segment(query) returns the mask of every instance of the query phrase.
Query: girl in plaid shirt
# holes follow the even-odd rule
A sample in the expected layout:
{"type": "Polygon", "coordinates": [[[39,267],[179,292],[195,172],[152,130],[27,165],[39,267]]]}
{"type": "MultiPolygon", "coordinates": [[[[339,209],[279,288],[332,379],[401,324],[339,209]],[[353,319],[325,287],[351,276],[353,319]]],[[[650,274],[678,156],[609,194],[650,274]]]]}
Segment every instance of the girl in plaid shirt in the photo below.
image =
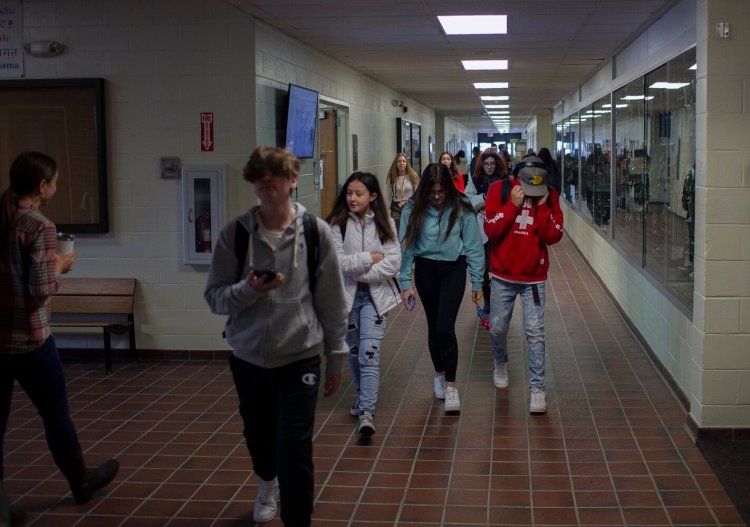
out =
{"type": "MultiPolygon", "coordinates": [[[[63,370],[49,325],[49,302],[57,287],[57,276],[70,270],[75,260],[75,252],[59,255],[56,251],[56,227],[39,210],[56,194],[58,178],[57,166],[54,160],[39,152],[24,152],[15,159],[10,168],[10,185],[0,199],[0,481],[4,475],[2,442],[7,426],[14,383],[16,379],[37,408],[43,421],[47,442],[55,462],[68,481],[76,504],[88,503],[95,491],[107,485],[117,474],[119,463],[113,459],[94,469],[86,468],[75,428],[70,417],[63,370]]],[[[11,517],[18,519],[20,511],[11,511],[11,517]]]]}

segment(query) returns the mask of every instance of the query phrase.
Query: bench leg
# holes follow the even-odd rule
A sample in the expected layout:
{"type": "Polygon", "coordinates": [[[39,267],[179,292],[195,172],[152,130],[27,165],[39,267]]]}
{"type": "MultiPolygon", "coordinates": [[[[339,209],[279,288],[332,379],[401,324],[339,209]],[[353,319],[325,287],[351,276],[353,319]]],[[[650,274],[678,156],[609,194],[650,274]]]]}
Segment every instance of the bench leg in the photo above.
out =
{"type": "Polygon", "coordinates": [[[130,353],[130,357],[131,361],[136,360],[136,349],[135,332],[135,328],[132,324],[129,329],[129,337],[130,353]]]}
{"type": "Polygon", "coordinates": [[[104,327],[104,341],[105,363],[105,373],[108,374],[112,372],[112,362],[111,339],[110,327],[104,327]]]}

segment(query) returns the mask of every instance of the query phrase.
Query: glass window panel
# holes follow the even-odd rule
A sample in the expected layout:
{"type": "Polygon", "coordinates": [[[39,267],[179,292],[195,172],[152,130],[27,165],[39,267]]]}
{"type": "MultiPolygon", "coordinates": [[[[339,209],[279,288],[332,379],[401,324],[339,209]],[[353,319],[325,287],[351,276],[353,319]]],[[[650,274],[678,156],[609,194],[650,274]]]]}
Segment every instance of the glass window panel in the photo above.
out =
{"type": "Polygon", "coordinates": [[[683,207],[683,191],[686,179],[692,180],[694,190],[695,134],[695,70],[689,69],[695,62],[695,51],[692,49],[648,74],[645,79],[646,93],[645,113],[646,130],[650,162],[646,177],[644,219],[646,226],[645,236],[646,268],[655,276],[686,305],[692,306],[692,254],[691,244],[694,240],[694,230],[692,222],[688,223],[688,212],[693,213],[690,202],[693,196],[686,196],[686,207],[683,207]]]}
{"type": "Polygon", "coordinates": [[[643,180],[646,167],[646,151],[644,139],[644,80],[640,77],[615,92],[613,98],[615,122],[616,188],[615,224],[613,234],[614,241],[625,253],[640,265],[643,265],[643,180]]]}
{"type": "Polygon", "coordinates": [[[573,114],[563,121],[562,126],[563,166],[563,197],[575,207],[578,201],[578,178],[579,174],[578,165],[578,114],[573,114]]]}
{"type": "Polygon", "coordinates": [[[585,145],[586,157],[583,162],[582,183],[584,191],[584,200],[581,206],[584,213],[593,220],[594,224],[606,231],[609,227],[610,214],[611,180],[610,172],[611,164],[611,130],[610,97],[609,95],[582,111],[580,117],[581,121],[582,139],[585,145]]]}

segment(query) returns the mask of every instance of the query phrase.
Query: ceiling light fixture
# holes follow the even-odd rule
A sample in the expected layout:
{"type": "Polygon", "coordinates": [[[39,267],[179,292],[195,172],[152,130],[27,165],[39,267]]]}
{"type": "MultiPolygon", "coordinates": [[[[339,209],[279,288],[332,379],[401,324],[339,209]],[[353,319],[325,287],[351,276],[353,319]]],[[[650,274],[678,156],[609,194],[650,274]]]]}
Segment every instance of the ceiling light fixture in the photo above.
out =
{"type": "Polygon", "coordinates": [[[620,98],[622,99],[620,100],[650,100],[654,98],[653,96],[637,95],[628,95],[620,98]]]}
{"type": "Polygon", "coordinates": [[[648,87],[651,89],[670,89],[668,90],[678,89],[689,85],[691,83],[685,83],[663,82],[656,82],[648,87]]]}
{"type": "Polygon", "coordinates": [[[486,103],[485,108],[490,109],[507,109],[509,108],[509,104],[487,104],[486,103]]]}
{"type": "Polygon", "coordinates": [[[469,35],[492,34],[507,34],[507,15],[458,15],[456,16],[437,16],[438,20],[442,27],[446,35],[469,35]]]}
{"type": "Polygon", "coordinates": [[[473,86],[477,89],[505,89],[509,88],[509,82],[475,82],[473,86]]]}
{"type": "Polygon", "coordinates": [[[508,60],[503,59],[501,60],[462,60],[461,62],[465,70],[508,70],[508,60]]]}
{"type": "Polygon", "coordinates": [[[509,100],[509,96],[507,95],[485,95],[487,96],[482,96],[479,98],[483,101],[504,101],[509,100]]]}
{"type": "Polygon", "coordinates": [[[698,63],[694,64],[690,67],[687,69],[692,70],[697,70],[697,64],[698,63]]]}

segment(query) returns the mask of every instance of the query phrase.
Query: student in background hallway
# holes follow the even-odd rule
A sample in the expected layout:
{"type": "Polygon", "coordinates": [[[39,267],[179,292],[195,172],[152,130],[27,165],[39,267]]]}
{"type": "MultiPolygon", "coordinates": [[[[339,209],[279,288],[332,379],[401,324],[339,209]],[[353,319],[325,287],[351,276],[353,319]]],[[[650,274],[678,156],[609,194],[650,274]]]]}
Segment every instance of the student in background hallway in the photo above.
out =
{"type": "Polygon", "coordinates": [[[394,279],[399,270],[401,262],[401,252],[394,221],[390,217],[376,177],[371,173],[355,172],[348,178],[336,200],[332,212],[326,219],[332,226],[331,233],[343,274],[347,309],[349,313],[347,339],[352,378],[358,394],[350,414],[359,418],[358,433],[366,438],[375,434],[374,421],[380,381],[381,344],[385,334],[387,313],[401,303],[400,291],[394,279]]]}
{"type": "Polygon", "coordinates": [[[547,171],[547,181],[548,185],[555,189],[559,195],[561,192],[562,184],[557,161],[553,158],[549,148],[544,147],[539,150],[538,157],[545,163],[547,171]]]}
{"type": "Polygon", "coordinates": [[[470,174],[469,169],[469,164],[466,158],[466,154],[463,150],[459,150],[454,157],[454,163],[458,171],[463,174],[470,174]]]}
{"type": "Polygon", "coordinates": [[[547,246],[558,242],[563,236],[563,219],[557,192],[546,184],[546,168],[542,160],[532,156],[520,161],[516,178],[490,186],[486,206],[485,231],[491,243],[491,266],[492,286],[490,327],[492,348],[495,364],[492,380],[497,388],[508,387],[508,370],[507,332],[513,312],[516,296],[520,296],[523,309],[523,320],[528,349],[530,374],[530,414],[544,414],[547,410],[544,379],[545,357],[544,319],[545,287],[549,266],[549,258],[547,246]]]}
{"type": "Polygon", "coordinates": [[[476,146],[472,148],[472,158],[469,164],[469,173],[472,177],[475,173],[475,168],[477,160],[481,152],[480,148],[476,146]]]}
{"type": "Polygon", "coordinates": [[[465,186],[466,180],[463,175],[458,171],[454,162],[452,154],[449,152],[445,151],[440,154],[439,162],[448,168],[454,185],[462,194],[465,190],[465,186]]]}
{"type": "MultiPolygon", "coordinates": [[[[23,152],[12,162],[10,169],[10,186],[0,198],[0,327],[0,481],[4,475],[2,446],[9,417],[14,384],[17,380],[37,409],[43,422],[47,443],[55,463],[67,480],[76,504],[86,504],[95,492],[110,483],[119,471],[119,463],[113,458],[92,470],[85,465],[75,427],[70,416],[64,375],[55,340],[50,329],[50,298],[58,288],[57,277],[70,271],[75,261],[75,251],[58,255],[56,248],[56,226],[40,212],[56,194],[58,175],[56,161],[38,152],[23,152]]],[[[10,518],[20,518],[20,511],[9,510],[10,518]]]]}
{"type": "Polygon", "coordinates": [[[472,299],[476,305],[482,298],[481,288],[484,258],[479,230],[471,204],[466,196],[456,189],[447,166],[433,163],[425,168],[414,197],[405,207],[399,234],[403,251],[401,269],[402,299],[405,306],[416,293],[412,287],[412,265],[415,276],[414,284],[424,307],[428,328],[428,345],[435,372],[433,387],[436,398],[445,400],[444,412],[458,412],[461,407],[456,382],[458,348],[455,330],[456,317],[465,291],[467,266],[471,277],[472,299]]]}
{"type": "Polygon", "coordinates": [[[387,184],[390,190],[390,204],[389,208],[391,217],[394,219],[397,230],[402,210],[407,201],[411,198],[419,181],[419,176],[410,166],[404,153],[398,153],[395,157],[391,165],[387,175],[387,184]]]}
{"type": "Polygon", "coordinates": [[[327,358],[324,392],[326,398],[336,392],[340,384],[343,361],[348,350],[345,343],[347,312],[341,273],[328,224],[306,213],[303,206],[290,200],[291,191],[297,186],[300,161],[286,149],[261,146],[253,152],[243,171],[243,178],[252,183],[260,203],[224,227],[214,253],[204,294],[213,314],[228,315],[225,331],[227,342],[233,348],[230,364],[244,427],[243,432],[256,474],[261,478],[253,512],[254,522],[261,523],[273,520],[277,512],[279,493],[282,505],[281,518],[286,527],[310,526],[313,506],[314,478],[312,455],[312,439],[320,376],[320,343],[327,358]],[[308,265],[308,236],[306,227],[317,230],[319,258],[315,268],[308,265]],[[236,239],[244,227],[248,239],[244,252],[237,251],[236,239]]]}
{"type": "Polygon", "coordinates": [[[486,313],[490,313],[491,283],[489,275],[490,264],[489,259],[490,244],[484,231],[485,205],[488,190],[492,184],[507,177],[507,169],[504,159],[497,153],[488,149],[478,157],[476,169],[471,178],[465,192],[475,210],[484,248],[485,256],[484,272],[482,288],[484,305],[483,309],[486,313]]]}

